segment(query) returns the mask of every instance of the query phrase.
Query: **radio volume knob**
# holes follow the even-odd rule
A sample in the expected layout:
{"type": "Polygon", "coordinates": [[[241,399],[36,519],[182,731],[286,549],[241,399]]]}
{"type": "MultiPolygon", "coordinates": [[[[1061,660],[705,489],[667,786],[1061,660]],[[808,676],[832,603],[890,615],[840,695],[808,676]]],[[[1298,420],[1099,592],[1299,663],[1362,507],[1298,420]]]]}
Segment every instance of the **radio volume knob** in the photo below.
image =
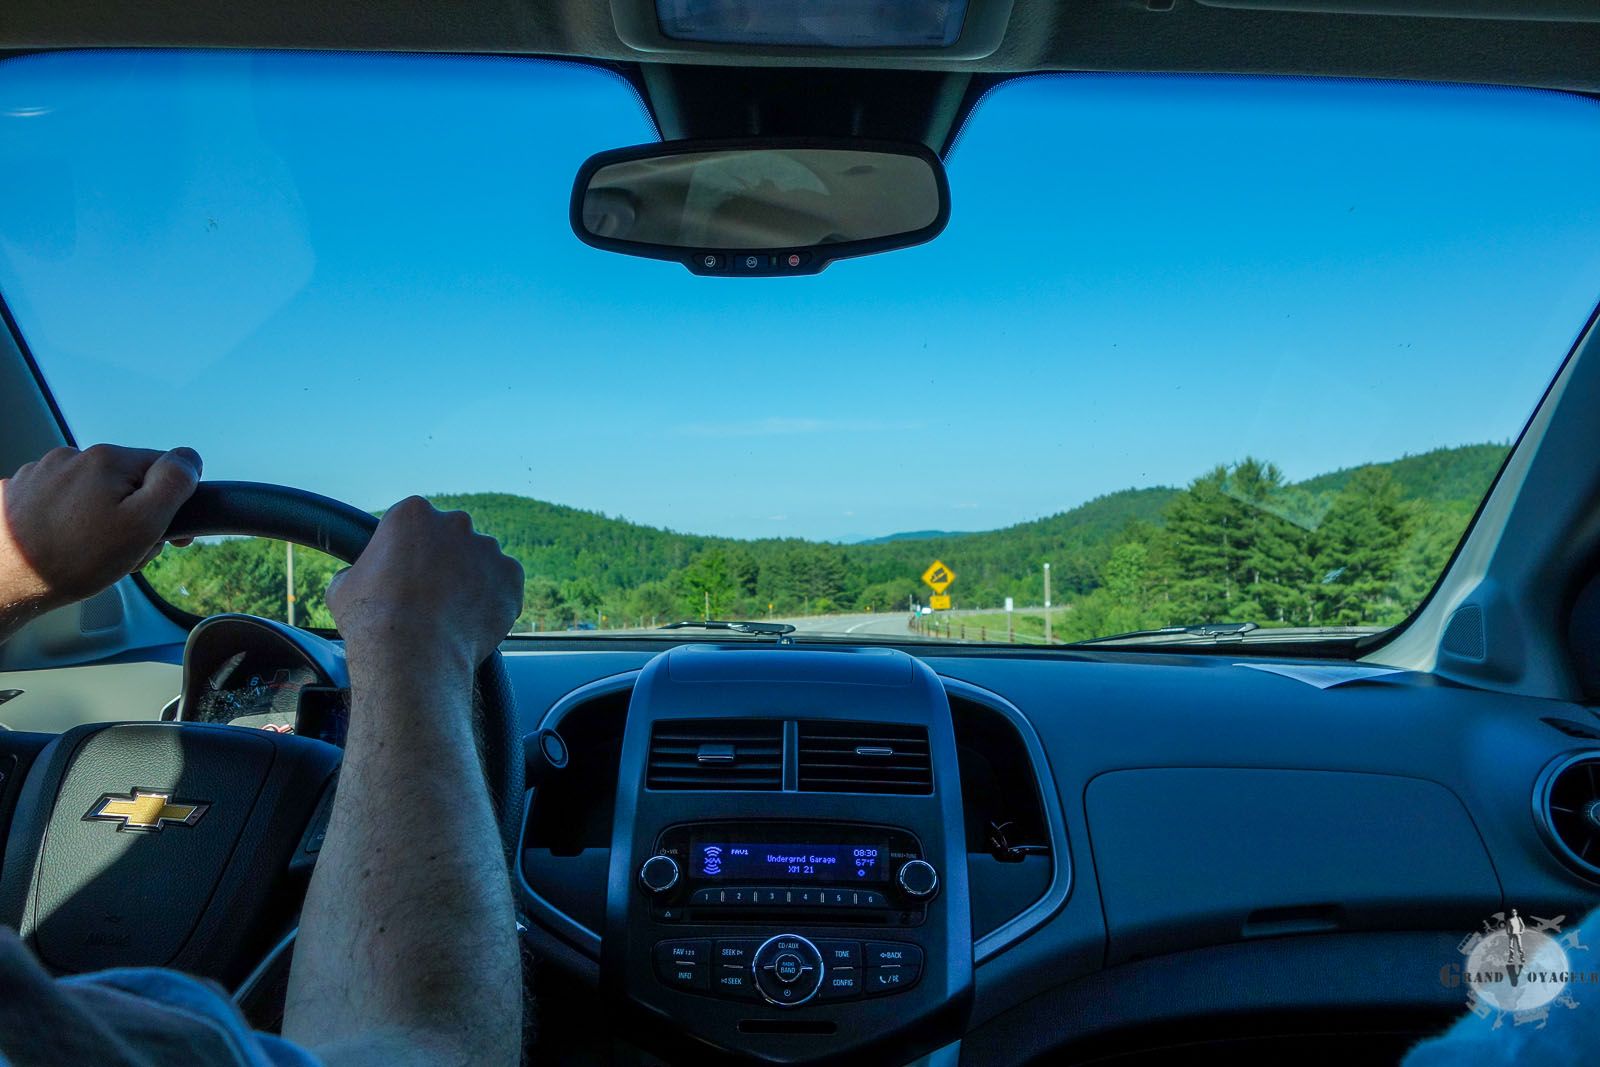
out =
{"type": "Polygon", "coordinates": [[[638,873],[638,880],[642,888],[652,896],[661,896],[667,894],[676,887],[680,879],[680,870],[677,862],[672,857],[664,855],[653,855],[644,861],[638,873]]]}
{"type": "Polygon", "coordinates": [[[938,871],[929,863],[920,859],[913,859],[901,865],[896,876],[896,882],[902,894],[913,900],[928,900],[936,894],[939,884],[938,871]]]}

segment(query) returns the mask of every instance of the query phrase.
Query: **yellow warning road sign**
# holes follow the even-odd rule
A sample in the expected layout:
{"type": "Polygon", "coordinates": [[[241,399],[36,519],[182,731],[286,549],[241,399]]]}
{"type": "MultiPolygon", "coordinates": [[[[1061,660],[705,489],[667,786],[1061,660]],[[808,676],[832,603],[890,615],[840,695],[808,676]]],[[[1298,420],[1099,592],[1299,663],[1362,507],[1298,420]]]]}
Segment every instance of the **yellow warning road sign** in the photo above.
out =
{"type": "Polygon", "coordinates": [[[951,607],[951,596],[944,594],[935,594],[929,597],[929,606],[934,610],[949,610],[951,607]]]}
{"type": "Polygon", "coordinates": [[[924,573],[922,577],[923,582],[933,589],[935,593],[942,594],[954,581],[956,576],[953,571],[940,561],[935,560],[924,573]]]}

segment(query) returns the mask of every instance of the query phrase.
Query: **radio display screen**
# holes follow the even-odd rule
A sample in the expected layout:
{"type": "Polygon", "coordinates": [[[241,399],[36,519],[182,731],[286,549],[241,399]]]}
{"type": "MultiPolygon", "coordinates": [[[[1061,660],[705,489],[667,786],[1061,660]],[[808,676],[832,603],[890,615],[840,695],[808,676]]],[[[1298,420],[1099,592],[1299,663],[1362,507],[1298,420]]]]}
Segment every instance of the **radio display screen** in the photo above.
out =
{"type": "Polygon", "coordinates": [[[870,883],[887,881],[888,849],[884,844],[730,843],[707,840],[694,842],[692,849],[692,877],[733,881],[823,882],[831,883],[870,883]]]}

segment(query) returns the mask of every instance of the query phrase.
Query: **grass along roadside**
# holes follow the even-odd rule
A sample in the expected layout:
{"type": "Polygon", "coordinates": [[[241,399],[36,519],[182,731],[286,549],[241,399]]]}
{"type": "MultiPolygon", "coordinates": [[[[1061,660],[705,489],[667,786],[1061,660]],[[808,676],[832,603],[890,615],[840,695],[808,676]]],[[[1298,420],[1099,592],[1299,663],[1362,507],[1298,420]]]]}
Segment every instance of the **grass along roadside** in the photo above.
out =
{"type": "MultiPolygon", "coordinates": [[[[919,632],[926,636],[959,640],[1003,642],[1008,641],[1008,613],[1010,618],[1009,639],[1016,643],[1043,644],[1045,613],[1042,607],[1008,612],[1000,611],[967,611],[939,612],[919,618],[919,632]]],[[[1058,642],[1062,623],[1071,605],[1051,608],[1050,615],[1055,638],[1058,642]]]]}

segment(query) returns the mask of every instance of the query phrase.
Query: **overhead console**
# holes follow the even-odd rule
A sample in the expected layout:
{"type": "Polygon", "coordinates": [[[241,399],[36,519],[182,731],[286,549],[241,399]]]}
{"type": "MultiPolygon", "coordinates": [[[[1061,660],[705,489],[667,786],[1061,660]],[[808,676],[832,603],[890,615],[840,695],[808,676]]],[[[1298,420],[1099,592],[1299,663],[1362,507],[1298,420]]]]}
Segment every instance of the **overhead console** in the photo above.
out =
{"type": "Polygon", "coordinates": [[[601,956],[601,985],[666,1041],[786,1063],[867,1054],[878,1041],[927,1050],[957,1038],[972,990],[973,945],[958,753],[946,692],[930,668],[896,650],[688,645],[661,654],[640,672],[628,709],[617,778],[601,956]]]}

